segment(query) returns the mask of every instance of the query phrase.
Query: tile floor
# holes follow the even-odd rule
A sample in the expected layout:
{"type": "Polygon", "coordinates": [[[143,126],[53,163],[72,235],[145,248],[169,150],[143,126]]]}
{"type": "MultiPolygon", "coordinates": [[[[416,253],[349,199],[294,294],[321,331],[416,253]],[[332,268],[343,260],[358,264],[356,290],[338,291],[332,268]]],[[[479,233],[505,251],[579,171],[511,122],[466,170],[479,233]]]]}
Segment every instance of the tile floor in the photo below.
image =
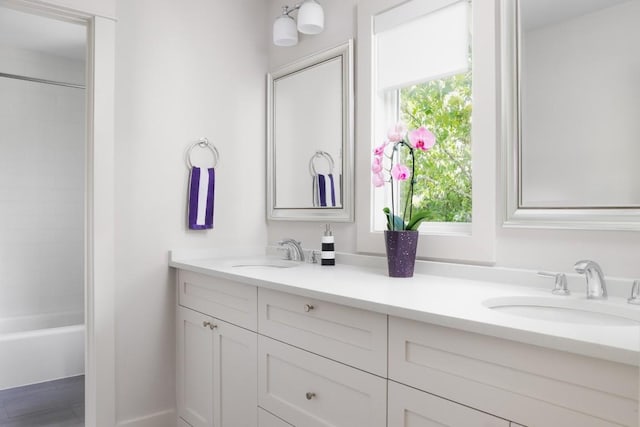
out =
{"type": "Polygon", "coordinates": [[[43,383],[4,390],[0,390],[0,427],[84,427],[84,375],[67,378],[43,383]]]}

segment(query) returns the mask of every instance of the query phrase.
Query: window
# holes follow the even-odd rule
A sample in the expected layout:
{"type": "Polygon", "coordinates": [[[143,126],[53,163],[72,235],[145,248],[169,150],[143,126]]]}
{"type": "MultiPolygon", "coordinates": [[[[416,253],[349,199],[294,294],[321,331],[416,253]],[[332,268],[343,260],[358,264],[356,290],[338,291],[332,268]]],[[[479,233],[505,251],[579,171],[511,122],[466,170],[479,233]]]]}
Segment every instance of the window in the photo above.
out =
{"type": "Polygon", "coordinates": [[[429,211],[428,222],[422,224],[418,255],[422,257],[482,262],[493,262],[495,231],[495,197],[496,85],[495,48],[496,2],[478,2],[472,6],[470,0],[379,0],[371,4],[358,5],[358,75],[359,91],[368,90],[367,97],[358,92],[358,111],[371,111],[370,115],[359,114],[357,123],[359,167],[358,207],[370,206],[367,212],[358,212],[358,250],[364,252],[384,252],[380,234],[386,227],[386,219],[381,209],[389,204],[388,187],[375,189],[370,185],[369,170],[364,171],[364,161],[370,161],[372,148],[379,145],[388,128],[400,119],[411,129],[424,125],[435,134],[438,143],[425,155],[417,156],[413,205],[429,211]]]}

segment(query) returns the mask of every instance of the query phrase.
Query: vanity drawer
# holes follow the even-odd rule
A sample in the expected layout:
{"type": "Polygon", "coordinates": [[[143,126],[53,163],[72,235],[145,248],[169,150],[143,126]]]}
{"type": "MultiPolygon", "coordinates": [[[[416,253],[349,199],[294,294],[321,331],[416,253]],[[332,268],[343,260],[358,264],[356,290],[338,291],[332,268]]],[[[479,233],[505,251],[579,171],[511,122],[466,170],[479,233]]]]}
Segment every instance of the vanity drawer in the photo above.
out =
{"type": "Polygon", "coordinates": [[[563,426],[598,427],[638,426],[638,368],[560,351],[390,316],[389,321],[389,379],[468,405],[530,427],[563,426]]]}
{"type": "Polygon", "coordinates": [[[387,316],[382,314],[313,299],[260,288],[258,292],[259,333],[293,345],[381,376],[386,378],[387,360],[387,316]]]}
{"type": "Polygon", "coordinates": [[[386,380],[359,370],[265,337],[259,335],[258,354],[258,398],[260,406],[295,426],[302,427],[386,427],[386,380]]]}
{"type": "Polygon", "coordinates": [[[257,317],[256,313],[257,295],[257,288],[253,286],[183,270],[178,270],[178,300],[181,305],[253,331],[257,330],[257,317]]]}
{"type": "Polygon", "coordinates": [[[258,408],[258,427],[293,427],[292,425],[285,422],[279,418],[261,408],[258,408]]]}
{"type": "Polygon", "coordinates": [[[422,427],[445,426],[468,427],[476,426],[487,427],[510,427],[510,422],[493,416],[422,391],[399,384],[393,381],[388,382],[388,427],[422,427]]]}

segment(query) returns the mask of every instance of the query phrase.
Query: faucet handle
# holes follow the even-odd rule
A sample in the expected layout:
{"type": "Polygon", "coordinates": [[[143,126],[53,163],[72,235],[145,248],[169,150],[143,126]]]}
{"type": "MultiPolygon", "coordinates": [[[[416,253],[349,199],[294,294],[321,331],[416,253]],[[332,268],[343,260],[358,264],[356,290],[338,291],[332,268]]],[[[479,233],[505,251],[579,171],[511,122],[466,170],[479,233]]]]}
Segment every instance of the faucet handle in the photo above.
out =
{"type": "Polygon", "coordinates": [[[291,260],[291,250],[289,247],[283,246],[279,246],[275,248],[277,249],[276,250],[283,253],[283,258],[281,259],[290,260],[291,260]]]}
{"type": "Polygon", "coordinates": [[[636,305],[640,305],[640,280],[635,280],[633,283],[631,292],[631,296],[628,298],[627,302],[630,304],[636,305]]]}
{"type": "Polygon", "coordinates": [[[555,295],[570,295],[570,292],[568,288],[566,276],[564,273],[539,272],[537,274],[544,277],[553,277],[555,280],[554,287],[551,292],[555,295]]]}

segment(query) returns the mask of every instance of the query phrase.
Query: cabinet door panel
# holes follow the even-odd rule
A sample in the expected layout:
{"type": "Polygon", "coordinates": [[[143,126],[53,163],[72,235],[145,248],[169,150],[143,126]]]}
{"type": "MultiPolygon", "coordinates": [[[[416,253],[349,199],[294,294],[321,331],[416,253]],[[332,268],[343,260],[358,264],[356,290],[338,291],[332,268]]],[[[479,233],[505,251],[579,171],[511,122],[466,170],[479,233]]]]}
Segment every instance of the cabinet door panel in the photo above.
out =
{"type": "Polygon", "coordinates": [[[213,367],[212,363],[214,342],[212,330],[207,326],[203,326],[203,322],[210,322],[214,319],[199,313],[179,306],[177,314],[177,361],[178,365],[177,382],[178,415],[193,427],[213,427],[213,367]]]}
{"type": "Polygon", "coordinates": [[[295,426],[312,427],[386,427],[386,380],[365,372],[268,338],[259,336],[259,402],[260,406],[295,426]]]}
{"type": "Polygon", "coordinates": [[[389,380],[388,414],[389,418],[388,427],[509,427],[509,422],[436,396],[394,382],[389,380]]]}
{"type": "Polygon", "coordinates": [[[257,334],[219,320],[214,320],[215,326],[215,341],[213,363],[214,389],[214,427],[255,427],[257,423],[257,334]]]}

